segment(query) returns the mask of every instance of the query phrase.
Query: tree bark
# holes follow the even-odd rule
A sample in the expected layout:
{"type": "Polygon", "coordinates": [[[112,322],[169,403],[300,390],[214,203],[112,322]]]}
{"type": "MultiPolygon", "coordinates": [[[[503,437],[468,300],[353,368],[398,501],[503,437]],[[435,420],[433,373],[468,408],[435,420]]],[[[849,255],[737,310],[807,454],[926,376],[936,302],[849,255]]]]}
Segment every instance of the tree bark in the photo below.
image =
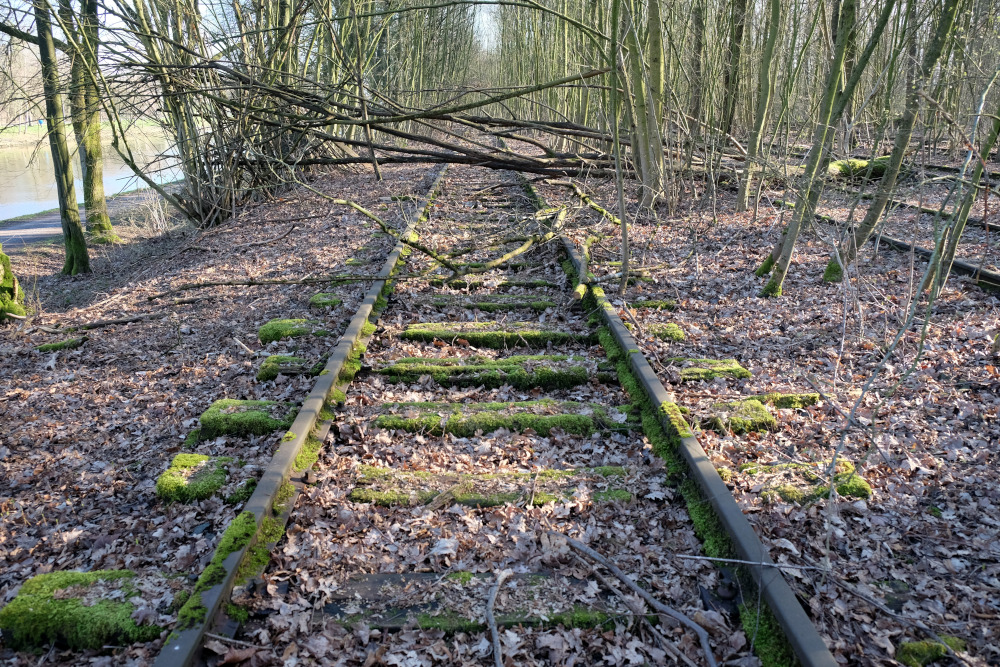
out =
{"type": "Polygon", "coordinates": [[[805,170],[801,179],[792,219],[784,229],[779,243],[761,266],[755,272],[759,277],[773,271],[771,278],[760,294],[766,297],[781,296],[783,284],[798,236],[805,221],[810,219],[822,190],[822,166],[826,164],[833,133],[833,127],[840,119],[887,25],[896,1],[887,0],[867,42],[866,46],[846,83],[840,87],[849,45],[855,31],[857,0],[843,0],[838,15],[837,40],[817,123],[814,129],[813,144],[808,156],[805,170]]]}
{"type": "Polygon", "coordinates": [[[66,141],[62,105],[58,81],[58,72],[55,49],[52,37],[49,11],[45,0],[33,0],[42,73],[49,141],[53,160],[66,253],[66,260],[61,273],[68,275],[90,272],[89,258],[75,194],[72,166],[66,141]]]}

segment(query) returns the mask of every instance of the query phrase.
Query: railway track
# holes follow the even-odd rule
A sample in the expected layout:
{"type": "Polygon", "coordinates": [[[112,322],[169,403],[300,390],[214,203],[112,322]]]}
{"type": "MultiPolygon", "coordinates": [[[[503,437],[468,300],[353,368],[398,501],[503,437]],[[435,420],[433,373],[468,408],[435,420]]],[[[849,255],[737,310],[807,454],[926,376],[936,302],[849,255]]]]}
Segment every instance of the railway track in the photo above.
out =
{"type": "MultiPolygon", "coordinates": [[[[532,249],[500,269],[452,280],[428,257],[414,252],[404,259],[400,273],[427,277],[398,284],[377,314],[377,328],[358,342],[354,376],[333,416],[317,463],[302,480],[307,488],[287,516],[286,537],[277,540],[264,572],[235,582],[228,617],[242,617],[241,639],[268,638],[275,654],[287,657],[309,645],[334,645],[340,628],[362,627],[383,636],[382,651],[449,651],[454,661],[486,659],[486,603],[500,573],[509,574],[494,604],[504,652],[521,664],[557,662],[565,632],[576,633],[584,660],[620,650],[657,662],[689,651],[691,658],[723,651],[683,625],[651,632],[636,620],[636,607],[600,588],[590,571],[596,564],[577,561],[564,536],[592,543],[669,605],[693,613],[701,607],[699,592],[718,588],[720,572],[704,563],[672,563],[672,553],[698,553],[697,538],[681,497],[674,493],[641,428],[641,417],[625,393],[559,262],[566,256],[555,241],[532,249]]],[[[536,213],[514,174],[458,168],[445,176],[432,218],[419,228],[420,243],[459,251],[464,266],[476,269],[552,221],[536,213]],[[518,221],[524,227],[514,242],[501,243],[518,221]]]]}
{"type": "MultiPolygon", "coordinates": [[[[560,233],[565,211],[547,208],[516,174],[461,166],[438,175],[424,202],[407,202],[407,228],[393,232],[437,257],[396,244],[322,371],[286,354],[262,361],[259,380],[267,383],[282,373],[317,372],[314,388],[299,407],[233,401],[214,406],[201,417],[202,439],[219,432],[237,438],[252,420],[287,431],[199,576],[154,664],[314,664],[416,664],[588,664],[611,658],[622,664],[715,664],[751,655],[795,651],[805,665],[833,665],[833,659],[716,472],[608,301],[598,288],[574,290],[587,262],[560,233]],[[719,569],[697,555],[728,555],[753,565],[719,569]]],[[[182,503],[204,496],[226,462],[202,456],[188,466],[179,458],[159,482],[182,503]]],[[[746,374],[733,360],[677,360],[687,380],[746,374]]],[[[269,327],[268,338],[321,334],[307,322],[289,321],[269,327]]]]}

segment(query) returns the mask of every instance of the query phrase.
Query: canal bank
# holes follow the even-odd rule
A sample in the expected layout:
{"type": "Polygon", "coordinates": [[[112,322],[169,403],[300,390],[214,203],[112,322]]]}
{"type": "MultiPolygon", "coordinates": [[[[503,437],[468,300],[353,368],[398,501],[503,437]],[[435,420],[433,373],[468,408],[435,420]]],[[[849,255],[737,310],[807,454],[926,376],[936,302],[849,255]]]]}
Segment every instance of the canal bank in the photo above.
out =
{"type": "MultiPolygon", "coordinates": [[[[147,226],[165,225],[168,218],[172,215],[162,197],[150,188],[145,188],[107,198],[108,211],[113,225],[129,224],[147,226]]],[[[63,237],[59,208],[56,208],[7,220],[0,220],[0,243],[7,250],[63,237]]],[[[164,185],[170,192],[180,190],[180,181],[164,185]]],[[[80,204],[81,221],[86,223],[86,208],[80,204]]]]}

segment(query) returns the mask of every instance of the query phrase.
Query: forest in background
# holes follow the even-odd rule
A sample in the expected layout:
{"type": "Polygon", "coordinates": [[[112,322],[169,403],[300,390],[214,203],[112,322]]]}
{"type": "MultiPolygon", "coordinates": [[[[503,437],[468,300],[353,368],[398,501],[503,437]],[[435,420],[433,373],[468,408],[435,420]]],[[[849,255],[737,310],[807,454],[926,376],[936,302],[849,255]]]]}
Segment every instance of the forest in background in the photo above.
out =
{"type": "MultiPolygon", "coordinates": [[[[714,196],[720,183],[736,183],[739,208],[755,207],[764,184],[785,183],[796,205],[761,272],[773,275],[764,292],[779,295],[799,233],[820,201],[831,174],[857,179],[875,191],[874,204],[850,235],[845,228],[832,253],[827,275],[835,281],[879,223],[900,175],[922,163],[954,162],[963,168],[948,199],[961,211],[943,227],[940,254],[950,262],[997,136],[998,8],[992,0],[768,2],[587,2],[557,1],[386,3],[365,0],[253,3],[154,1],[88,3],[7,3],[0,27],[7,40],[0,92],[9,108],[39,103],[39,77],[45,85],[49,121],[68,116],[78,139],[90,227],[98,239],[114,235],[101,211],[100,171],[99,121],[105,117],[120,137],[131,118],[157,119],[173,137],[186,181],[182,194],[162,193],[173,206],[200,225],[211,226],[299,181],[311,166],[359,163],[456,162],[511,168],[543,175],[587,175],[637,179],[642,185],[641,206],[672,212],[681,200],[714,196]],[[25,44],[40,54],[38,77],[24,77],[25,44]],[[539,152],[510,149],[496,140],[517,139],[539,152]]],[[[85,242],[71,204],[66,204],[67,273],[86,270],[85,242]]],[[[115,141],[115,150],[130,162],[128,141],[115,141]]],[[[52,133],[53,151],[60,152],[59,131],[52,133]]],[[[72,170],[68,153],[56,163],[72,170]]]]}

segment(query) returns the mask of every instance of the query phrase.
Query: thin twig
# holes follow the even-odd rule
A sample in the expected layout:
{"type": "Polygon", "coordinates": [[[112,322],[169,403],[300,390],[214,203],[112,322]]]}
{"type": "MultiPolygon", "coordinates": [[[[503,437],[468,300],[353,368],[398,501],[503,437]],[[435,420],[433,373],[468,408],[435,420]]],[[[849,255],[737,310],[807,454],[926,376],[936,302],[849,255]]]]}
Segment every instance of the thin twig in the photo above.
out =
{"type": "Polygon", "coordinates": [[[494,614],[494,610],[495,600],[500,587],[506,579],[512,575],[511,569],[505,569],[497,574],[496,581],[490,591],[486,609],[486,619],[491,633],[493,645],[494,661],[496,667],[503,667],[503,662],[499,634],[494,614]]]}
{"type": "Polygon", "coordinates": [[[689,667],[697,667],[675,644],[659,632],[648,620],[645,609],[640,609],[633,599],[628,597],[589,563],[577,554],[573,554],[575,559],[588,569],[603,586],[619,598],[636,617],[640,619],[649,632],[656,638],[659,645],[674,657],[684,662],[689,667]]]}
{"type": "Polygon", "coordinates": [[[298,229],[298,225],[293,225],[282,234],[273,238],[260,241],[238,244],[232,247],[233,250],[243,248],[254,247],[266,245],[282,239],[288,236],[294,230],[298,229]]]}
{"type": "Polygon", "coordinates": [[[700,560],[704,561],[751,565],[755,567],[772,567],[782,569],[815,570],[826,572],[830,572],[830,569],[817,566],[812,566],[798,565],[779,563],[763,563],[759,561],[753,561],[734,559],[691,555],[673,554],[677,558],[691,560],[700,560]]]}
{"type": "Polygon", "coordinates": [[[224,642],[265,651],[269,650],[268,647],[262,646],[239,640],[225,636],[206,632],[204,636],[208,638],[218,640],[224,642]]]}
{"type": "Polygon", "coordinates": [[[693,631],[698,637],[707,661],[710,667],[717,667],[717,663],[714,657],[706,630],[682,613],[658,601],[644,589],[639,586],[629,577],[604,556],[580,542],[561,533],[551,531],[547,534],[553,537],[564,539],[569,546],[604,566],[634,593],[638,595],[657,611],[673,618],[693,631]]]}

